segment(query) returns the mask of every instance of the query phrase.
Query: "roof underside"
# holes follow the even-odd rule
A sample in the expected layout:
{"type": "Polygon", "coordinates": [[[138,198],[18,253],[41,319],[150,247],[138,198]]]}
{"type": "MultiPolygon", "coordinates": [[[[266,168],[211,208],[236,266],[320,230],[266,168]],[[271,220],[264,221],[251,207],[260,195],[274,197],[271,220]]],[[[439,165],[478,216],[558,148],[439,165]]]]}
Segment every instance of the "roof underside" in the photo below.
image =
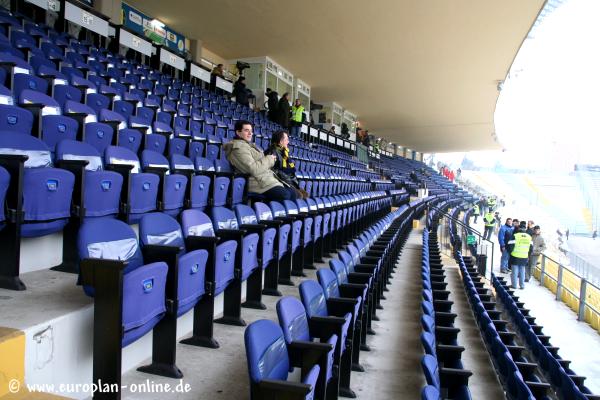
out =
{"type": "Polygon", "coordinates": [[[494,128],[493,115],[498,94],[497,83],[504,79],[519,48],[543,5],[545,0],[428,0],[381,0],[375,1],[353,0],[307,0],[300,2],[273,0],[248,1],[236,0],[205,1],[191,0],[127,0],[134,6],[160,20],[192,39],[200,39],[205,47],[227,59],[268,55],[311,86],[313,100],[317,102],[335,101],[359,116],[362,126],[394,143],[423,152],[467,151],[500,148],[493,138],[494,128]]]}

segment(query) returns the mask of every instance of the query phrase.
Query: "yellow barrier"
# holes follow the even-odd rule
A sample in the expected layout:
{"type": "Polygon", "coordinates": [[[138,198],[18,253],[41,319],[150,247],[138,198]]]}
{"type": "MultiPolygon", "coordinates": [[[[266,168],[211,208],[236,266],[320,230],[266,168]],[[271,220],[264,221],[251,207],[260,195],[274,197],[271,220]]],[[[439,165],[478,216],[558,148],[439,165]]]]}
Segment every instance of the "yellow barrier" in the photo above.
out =
{"type": "MultiPolygon", "coordinates": [[[[561,280],[562,286],[560,300],[575,312],[579,313],[582,278],[566,267],[562,267],[562,276],[561,280]]],[[[588,283],[586,287],[585,304],[583,312],[583,320],[589,324],[600,333],[600,289],[595,287],[588,283]]],[[[544,270],[543,285],[556,295],[558,285],[559,271],[561,267],[559,263],[547,257],[544,257],[544,270]]],[[[540,281],[542,272],[540,267],[536,266],[533,272],[534,277],[540,281]]]]}

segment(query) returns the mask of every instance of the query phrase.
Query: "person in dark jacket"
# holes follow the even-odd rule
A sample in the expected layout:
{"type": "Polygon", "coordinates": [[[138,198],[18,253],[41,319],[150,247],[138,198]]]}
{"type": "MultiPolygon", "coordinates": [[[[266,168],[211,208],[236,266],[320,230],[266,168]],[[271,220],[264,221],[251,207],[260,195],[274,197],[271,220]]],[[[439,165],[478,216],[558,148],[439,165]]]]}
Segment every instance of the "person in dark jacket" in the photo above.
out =
{"type": "Polygon", "coordinates": [[[512,277],[511,281],[513,289],[517,289],[517,284],[520,289],[525,289],[525,284],[526,268],[528,267],[529,261],[533,248],[533,242],[531,236],[526,233],[527,225],[525,221],[521,221],[518,228],[513,233],[506,245],[510,254],[510,263],[512,267],[512,277]]]}
{"type": "Polygon", "coordinates": [[[282,128],[287,129],[289,128],[290,122],[289,124],[290,118],[290,106],[288,98],[289,95],[286,91],[279,100],[277,109],[279,118],[278,117],[278,122],[282,128]]]}
{"type": "Polygon", "coordinates": [[[236,97],[236,102],[245,106],[249,106],[249,92],[245,84],[245,77],[240,76],[234,85],[233,91],[232,95],[236,97]]]}
{"type": "Polygon", "coordinates": [[[270,88],[267,88],[266,93],[267,100],[268,116],[269,120],[273,122],[278,122],[278,93],[270,88]]]}
{"type": "Polygon", "coordinates": [[[309,194],[304,190],[299,188],[299,184],[295,176],[295,165],[289,157],[289,150],[288,146],[289,142],[289,136],[287,132],[283,130],[279,130],[272,134],[271,143],[270,147],[265,151],[265,155],[275,155],[275,162],[272,169],[280,180],[284,181],[290,186],[295,189],[299,198],[308,198],[309,194]]]}

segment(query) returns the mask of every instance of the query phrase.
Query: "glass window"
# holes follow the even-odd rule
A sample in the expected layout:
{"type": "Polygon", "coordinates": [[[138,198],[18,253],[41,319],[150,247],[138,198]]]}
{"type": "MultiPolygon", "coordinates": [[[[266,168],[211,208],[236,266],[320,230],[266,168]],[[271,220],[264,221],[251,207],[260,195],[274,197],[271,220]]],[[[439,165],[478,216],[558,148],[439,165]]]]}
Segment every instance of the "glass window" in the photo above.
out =
{"type": "Polygon", "coordinates": [[[281,95],[282,93],[277,90],[277,77],[273,73],[269,72],[266,73],[267,77],[267,83],[266,87],[276,91],[281,95]]]}

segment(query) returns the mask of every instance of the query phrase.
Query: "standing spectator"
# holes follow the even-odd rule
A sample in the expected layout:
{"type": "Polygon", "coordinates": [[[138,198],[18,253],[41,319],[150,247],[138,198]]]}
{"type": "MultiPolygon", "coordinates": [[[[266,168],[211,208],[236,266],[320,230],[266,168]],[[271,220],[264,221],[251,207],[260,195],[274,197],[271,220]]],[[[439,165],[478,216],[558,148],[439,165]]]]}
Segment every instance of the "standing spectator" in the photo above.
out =
{"type": "Polygon", "coordinates": [[[288,98],[289,95],[286,91],[279,100],[277,109],[278,111],[278,122],[283,129],[288,129],[289,125],[290,115],[290,106],[288,98]]]}
{"type": "Polygon", "coordinates": [[[526,233],[526,221],[521,221],[518,228],[507,243],[508,248],[510,252],[510,262],[512,266],[512,288],[517,290],[517,281],[518,279],[519,288],[524,290],[525,271],[529,262],[529,257],[532,252],[532,237],[526,233]]]}
{"type": "Polygon", "coordinates": [[[494,214],[488,211],[484,216],[484,221],[485,227],[484,234],[484,238],[488,240],[490,239],[494,229],[496,222],[496,218],[495,220],[494,214]]]}
{"type": "Polygon", "coordinates": [[[291,125],[290,130],[292,136],[299,137],[300,135],[300,131],[304,117],[304,113],[305,107],[301,104],[301,100],[297,98],[291,110],[292,115],[290,122],[291,125]]]}
{"type": "Polygon", "coordinates": [[[253,132],[253,126],[251,122],[242,120],[238,120],[235,124],[235,138],[222,146],[227,159],[236,170],[249,175],[248,182],[248,191],[253,193],[262,194],[269,200],[279,201],[288,200],[296,200],[297,196],[296,191],[287,184],[278,179],[275,173],[271,168],[275,165],[276,155],[266,155],[252,142],[253,132]]]}
{"type": "Polygon", "coordinates": [[[532,242],[533,248],[531,254],[529,258],[529,264],[526,273],[525,282],[528,282],[533,274],[534,269],[538,262],[539,257],[546,249],[545,239],[541,235],[541,231],[540,226],[535,225],[533,228],[532,242]]]}
{"type": "Polygon", "coordinates": [[[527,233],[531,236],[533,236],[533,233],[535,224],[533,220],[528,220],[527,223],[527,229],[526,233],[527,233]]]}
{"type": "Polygon", "coordinates": [[[225,78],[224,77],[224,73],[223,64],[219,64],[211,70],[211,74],[210,87],[209,85],[210,91],[214,92],[216,89],[216,83],[217,77],[225,78]]]}
{"type": "Polygon", "coordinates": [[[501,270],[501,273],[508,273],[508,264],[510,255],[506,246],[507,239],[507,235],[512,235],[514,229],[512,225],[512,218],[507,218],[504,225],[501,226],[498,233],[498,242],[502,253],[500,266],[501,270]]]}
{"type": "Polygon", "coordinates": [[[569,236],[570,232],[568,228],[567,229],[565,233],[566,238],[567,242],[569,240],[569,236]]]}
{"type": "Polygon", "coordinates": [[[597,236],[597,230],[594,230],[592,236],[593,240],[595,240],[597,236]]]}
{"type": "Polygon", "coordinates": [[[245,83],[245,76],[240,76],[234,85],[233,91],[232,95],[236,97],[236,102],[240,104],[249,107],[249,93],[245,83]]]}
{"type": "Polygon", "coordinates": [[[474,222],[476,225],[479,216],[480,214],[480,208],[478,203],[476,202],[473,206],[473,210],[474,222]]]}
{"type": "Polygon", "coordinates": [[[451,169],[448,174],[448,180],[449,178],[450,182],[453,182],[455,178],[455,175],[453,171],[451,169]]]}
{"type": "Polygon", "coordinates": [[[349,133],[349,129],[346,123],[344,121],[341,125],[341,137],[345,139],[349,139],[350,135],[349,133]]]}
{"type": "MultiPolygon", "coordinates": [[[[505,245],[509,242],[514,232],[516,232],[518,229],[520,222],[517,218],[513,218],[512,225],[513,229],[511,230],[507,230],[504,241],[505,245]]],[[[511,263],[511,258],[509,257],[507,268],[508,273],[512,270],[511,263]]]]}
{"type": "Polygon", "coordinates": [[[269,120],[273,122],[278,122],[278,93],[267,87],[266,94],[267,98],[268,116],[269,120]]]}

